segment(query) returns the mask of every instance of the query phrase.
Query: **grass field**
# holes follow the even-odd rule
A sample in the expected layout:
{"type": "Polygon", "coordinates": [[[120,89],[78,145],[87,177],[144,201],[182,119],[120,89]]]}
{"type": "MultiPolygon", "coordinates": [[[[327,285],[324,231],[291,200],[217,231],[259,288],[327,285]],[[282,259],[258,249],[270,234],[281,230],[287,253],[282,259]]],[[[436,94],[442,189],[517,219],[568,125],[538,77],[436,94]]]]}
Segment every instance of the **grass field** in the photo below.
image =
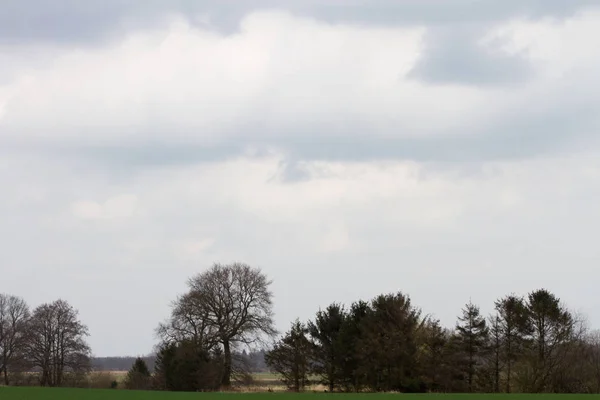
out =
{"type": "Polygon", "coordinates": [[[400,394],[337,394],[315,393],[300,394],[286,393],[241,393],[237,394],[225,393],[186,393],[152,392],[117,390],[69,389],[39,388],[16,388],[0,387],[0,400],[7,400],[147,400],[185,400],[190,399],[213,400],[256,400],[266,398],[273,398],[273,400],[283,400],[301,397],[319,400],[334,397],[351,400],[369,398],[400,398],[404,400],[511,400],[530,400],[545,399],[568,400],[600,399],[600,395],[512,395],[450,394],[446,395],[428,394],[422,395],[400,394]]]}

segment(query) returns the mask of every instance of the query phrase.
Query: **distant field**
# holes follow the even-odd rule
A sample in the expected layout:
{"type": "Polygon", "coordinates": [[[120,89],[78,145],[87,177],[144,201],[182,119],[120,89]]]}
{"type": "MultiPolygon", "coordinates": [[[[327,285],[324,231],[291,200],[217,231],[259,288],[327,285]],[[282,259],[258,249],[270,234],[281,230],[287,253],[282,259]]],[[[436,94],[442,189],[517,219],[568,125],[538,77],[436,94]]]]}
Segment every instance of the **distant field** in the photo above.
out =
{"type": "Polygon", "coordinates": [[[245,393],[241,394],[221,393],[186,393],[152,392],[117,390],[69,389],[39,388],[14,388],[0,387],[0,399],[5,400],[180,400],[194,399],[211,400],[256,400],[269,397],[284,400],[293,398],[304,397],[314,399],[325,399],[333,396],[350,400],[367,397],[386,398],[400,398],[404,400],[422,400],[426,399],[437,400],[520,400],[545,399],[568,400],[600,399],[600,395],[482,395],[478,394],[468,395],[461,394],[441,395],[434,394],[430,395],[388,394],[340,394],[334,395],[322,393],[293,394],[289,393],[245,393]]]}
{"type": "Polygon", "coordinates": [[[279,374],[272,373],[268,372],[262,372],[260,373],[254,373],[253,375],[256,380],[262,380],[260,381],[267,380],[265,381],[277,380],[280,378],[279,374]]]}

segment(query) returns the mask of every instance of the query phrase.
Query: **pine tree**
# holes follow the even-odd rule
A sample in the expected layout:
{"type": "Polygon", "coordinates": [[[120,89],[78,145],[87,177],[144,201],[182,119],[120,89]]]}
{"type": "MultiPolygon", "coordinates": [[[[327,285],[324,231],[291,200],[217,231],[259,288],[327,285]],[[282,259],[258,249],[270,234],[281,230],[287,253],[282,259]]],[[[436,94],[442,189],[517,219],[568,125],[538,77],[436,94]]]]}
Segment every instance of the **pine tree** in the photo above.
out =
{"type": "Polygon", "coordinates": [[[366,377],[362,367],[360,345],[363,339],[364,323],[370,309],[369,303],[363,301],[359,301],[352,304],[347,314],[338,336],[338,340],[340,354],[343,361],[340,372],[341,384],[346,391],[360,392],[366,384],[366,377]]]}
{"type": "Polygon", "coordinates": [[[315,344],[314,354],[316,363],[315,368],[315,373],[321,377],[321,383],[327,386],[332,393],[341,382],[341,374],[343,359],[343,349],[340,344],[339,335],[344,323],[346,316],[344,308],[337,304],[332,304],[324,311],[319,311],[316,316],[315,321],[308,322],[308,331],[315,344]]]}
{"type": "Polygon", "coordinates": [[[309,383],[308,376],[311,371],[312,365],[312,345],[307,337],[308,331],[306,325],[297,319],[292,325],[291,329],[286,333],[284,337],[277,342],[272,350],[265,355],[265,362],[273,371],[279,373],[282,377],[283,383],[290,389],[297,392],[302,391],[309,383]]]}
{"type": "Polygon", "coordinates": [[[497,314],[489,317],[490,326],[489,345],[489,361],[492,368],[491,368],[493,375],[493,390],[496,394],[500,392],[500,379],[502,364],[502,334],[500,316],[497,314]]]}
{"type": "Polygon", "coordinates": [[[144,390],[150,388],[151,378],[151,374],[148,368],[146,362],[142,358],[138,357],[135,361],[128,373],[125,382],[125,386],[127,389],[144,390]]]}
{"type": "Polygon", "coordinates": [[[459,322],[456,327],[456,336],[458,349],[464,356],[465,363],[464,370],[466,373],[468,391],[472,392],[474,388],[475,378],[478,366],[485,351],[487,339],[489,334],[485,319],[480,313],[479,307],[475,305],[470,301],[462,311],[462,316],[458,318],[459,322]]]}
{"type": "Polygon", "coordinates": [[[505,367],[505,392],[511,393],[511,385],[513,373],[513,366],[522,352],[526,333],[529,331],[528,323],[527,310],[523,299],[514,295],[509,295],[495,302],[495,307],[499,317],[500,330],[502,338],[503,349],[502,354],[505,367]]]}
{"type": "Polygon", "coordinates": [[[574,324],[573,316],[561,303],[557,296],[545,289],[540,289],[529,293],[525,305],[527,311],[529,334],[529,344],[527,361],[531,372],[526,390],[534,392],[544,392],[550,389],[550,380],[557,365],[559,365],[565,356],[564,345],[572,339],[574,324]]]}

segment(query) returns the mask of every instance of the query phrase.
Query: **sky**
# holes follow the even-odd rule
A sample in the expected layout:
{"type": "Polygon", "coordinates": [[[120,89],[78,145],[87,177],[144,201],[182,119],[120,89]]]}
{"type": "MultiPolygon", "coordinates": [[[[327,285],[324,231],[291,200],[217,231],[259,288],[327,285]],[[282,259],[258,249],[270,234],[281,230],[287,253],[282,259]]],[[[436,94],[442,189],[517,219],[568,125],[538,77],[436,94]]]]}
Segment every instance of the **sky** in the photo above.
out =
{"type": "Polygon", "coordinates": [[[243,262],[262,269],[272,280],[276,326],[283,332],[296,317],[305,320],[332,302],[346,303],[400,290],[409,295],[415,304],[451,328],[465,303],[473,300],[487,316],[497,298],[547,287],[573,310],[585,314],[592,328],[600,328],[600,297],[596,296],[600,270],[600,75],[600,2],[580,0],[245,0],[53,0],[2,0],[0,10],[0,291],[24,297],[32,307],[60,298],[72,303],[90,332],[89,342],[96,356],[148,354],[157,342],[153,329],[169,315],[171,301],[186,290],[186,280],[216,263],[243,262]]]}

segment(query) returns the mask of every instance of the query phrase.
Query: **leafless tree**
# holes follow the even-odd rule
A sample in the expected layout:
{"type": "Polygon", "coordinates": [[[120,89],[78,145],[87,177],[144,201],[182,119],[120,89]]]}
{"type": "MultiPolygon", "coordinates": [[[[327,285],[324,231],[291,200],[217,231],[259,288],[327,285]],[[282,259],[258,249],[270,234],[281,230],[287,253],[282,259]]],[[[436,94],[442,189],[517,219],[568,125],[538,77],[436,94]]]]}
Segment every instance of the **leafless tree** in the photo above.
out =
{"type": "Polygon", "coordinates": [[[9,371],[22,361],[22,353],[21,351],[26,331],[26,325],[30,314],[28,305],[23,299],[18,297],[0,293],[0,372],[3,376],[5,385],[9,385],[9,371]]]}
{"type": "Polygon", "coordinates": [[[201,347],[206,350],[209,350],[218,343],[217,339],[217,335],[213,325],[209,319],[209,308],[190,292],[180,296],[177,300],[172,303],[172,309],[170,318],[164,323],[159,324],[156,333],[163,343],[178,343],[184,341],[189,341],[201,347]]]}
{"type": "Polygon", "coordinates": [[[40,305],[34,310],[29,323],[26,345],[26,353],[33,367],[38,368],[41,372],[40,382],[42,386],[62,386],[65,374],[69,372],[78,373],[90,371],[90,349],[84,338],[89,335],[87,327],[79,321],[77,311],[64,300],[58,300],[52,303],[40,305]]]}
{"type": "Polygon", "coordinates": [[[272,307],[272,294],[269,289],[271,282],[261,270],[242,263],[234,263],[229,265],[215,264],[208,270],[188,280],[189,291],[174,303],[170,321],[160,326],[157,333],[168,340],[194,339],[208,347],[216,345],[222,346],[224,359],[224,371],[221,385],[227,387],[231,385],[232,367],[232,352],[236,346],[254,344],[264,339],[275,335],[272,307]]]}

